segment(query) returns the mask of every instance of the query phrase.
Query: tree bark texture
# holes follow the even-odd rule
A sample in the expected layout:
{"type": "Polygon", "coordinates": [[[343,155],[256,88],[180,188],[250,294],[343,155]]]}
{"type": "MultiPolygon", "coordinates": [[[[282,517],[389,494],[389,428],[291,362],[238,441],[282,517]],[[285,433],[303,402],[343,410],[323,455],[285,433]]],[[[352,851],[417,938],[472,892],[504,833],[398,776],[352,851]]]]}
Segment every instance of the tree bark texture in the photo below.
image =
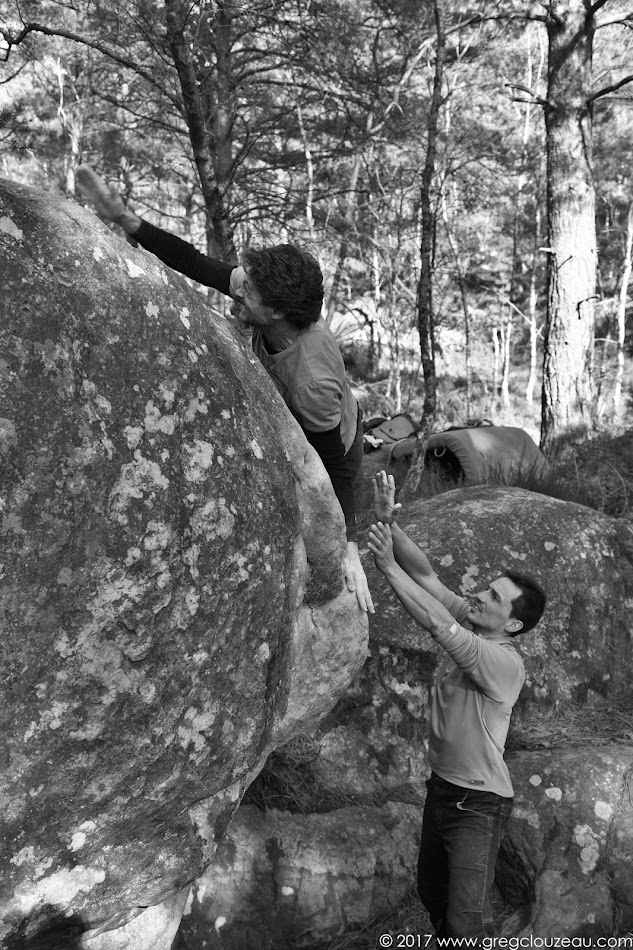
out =
{"type": "Polygon", "coordinates": [[[203,85],[206,124],[210,132],[211,153],[218,195],[221,203],[220,227],[225,244],[232,260],[238,260],[233,243],[232,231],[226,222],[230,219],[230,194],[234,168],[233,149],[233,128],[236,109],[232,55],[234,12],[234,0],[221,0],[214,5],[212,16],[205,25],[208,34],[202,49],[209,43],[208,58],[215,66],[203,85]]]}
{"type": "MultiPolygon", "coordinates": [[[[192,53],[192,47],[188,39],[188,18],[190,6],[182,0],[165,0],[167,35],[171,54],[178,75],[182,96],[182,106],[202,191],[207,218],[207,242],[227,262],[237,262],[237,256],[225,201],[217,178],[218,168],[222,177],[226,180],[226,144],[217,133],[222,131],[222,124],[226,125],[226,115],[219,109],[215,115],[215,130],[210,129],[201,96],[199,79],[192,53]]],[[[220,3],[218,14],[222,21],[219,25],[220,32],[226,28],[227,3],[220,3]]],[[[218,64],[227,62],[218,53],[218,64]]],[[[225,44],[219,43],[221,51],[225,44]]]]}
{"type": "Polygon", "coordinates": [[[530,355],[530,368],[528,381],[525,394],[526,401],[532,405],[537,373],[537,338],[538,334],[536,309],[538,296],[536,275],[537,277],[538,256],[541,232],[541,215],[537,204],[535,211],[534,234],[534,243],[532,257],[532,265],[530,274],[529,297],[529,307],[528,311],[529,321],[530,355]]]}
{"type": "Polygon", "coordinates": [[[441,106],[441,94],[445,54],[444,11],[444,0],[435,0],[434,5],[437,39],[434,84],[427,125],[427,151],[421,179],[421,244],[420,253],[421,267],[417,298],[417,315],[424,386],[423,420],[431,424],[437,412],[437,381],[435,359],[435,341],[432,285],[433,281],[435,233],[435,215],[432,204],[432,190],[436,167],[439,110],[441,106]]]}
{"type": "Polygon", "coordinates": [[[633,246],[633,200],[629,204],[627,219],[627,229],[625,243],[625,250],[620,289],[618,298],[617,317],[617,367],[614,387],[613,402],[616,418],[620,418],[622,414],[622,393],[624,374],[624,350],[626,323],[626,303],[629,283],[633,266],[632,258],[633,246]]]}
{"type": "Polygon", "coordinates": [[[547,103],[545,113],[547,145],[548,267],[548,299],[543,372],[542,445],[550,449],[558,437],[587,431],[592,425],[594,410],[593,395],[594,313],[595,307],[597,252],[595,217],[595,193],[592,165],[592,113],[587,101],[591,90],[594,17],[589,0],[550,0],[547,21],[549,46],[547,103]]]}

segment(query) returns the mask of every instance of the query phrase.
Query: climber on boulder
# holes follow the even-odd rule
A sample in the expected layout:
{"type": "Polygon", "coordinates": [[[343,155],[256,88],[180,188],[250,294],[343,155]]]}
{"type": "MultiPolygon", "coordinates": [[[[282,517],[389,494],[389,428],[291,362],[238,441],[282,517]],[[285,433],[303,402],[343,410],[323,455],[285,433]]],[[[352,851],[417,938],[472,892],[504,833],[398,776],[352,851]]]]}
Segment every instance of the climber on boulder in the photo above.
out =
{"type": "Polygon", "coordinates": [[[492,919],[488,909],[488,893],[494,878],[496,860],[513,802],[513,788],[503,754],[511,713],[525,680],[524,662],[514,647],[514,637],[535,627],[545,608],[546,594],[531,576],[508,570],[469,601],[449,591],[436,575],[426,555],[396,523],[402,505],[396,504],[394,479],[381,471],[374,480],[374,512],[378,521],[370,527],[369,546],[377,565],[407,612],[447,652],[437,671],[430,716],[428,761],[432,771],[427,788],[418,865],[418,891],[438,936],[482,938],[492,935],[492,919]]]}
{"type": "Polygon", "coordinates": [[[360,608],[373,613],[374,609],[358,550],[354,484],[363,459],[363,438],[359,406],[347,381],[342,357],[334,336],[321,316],[323,293],[322,273],[315,257],[292,245],[279,245],[259,250],[248,249],[243,256],[243,265],[235,266],[202,254],[190,244],[143,220],[126,207],[114,184],[108,186],[85,164],[77,170],[77,183],[102,217],[119,225],[127,234],[173,269],[234,299],[231,311],[241,326],[251,328],[253,350],[275,383],[290,410],[301,425],[307,439],[321,457],[345,517],[347,541],[343,570],[348,590],[355,591],[360,608]]]}

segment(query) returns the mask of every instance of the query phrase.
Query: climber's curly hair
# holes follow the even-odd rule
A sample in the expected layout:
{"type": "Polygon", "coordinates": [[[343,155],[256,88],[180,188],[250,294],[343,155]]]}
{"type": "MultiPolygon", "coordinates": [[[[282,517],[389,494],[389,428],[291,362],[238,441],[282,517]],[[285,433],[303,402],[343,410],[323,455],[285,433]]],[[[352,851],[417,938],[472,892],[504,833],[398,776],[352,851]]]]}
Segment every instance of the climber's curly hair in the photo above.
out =
{"type": "Polygon", "coordinates": [[[262,249],[248,249],[243,255],[243,265],[260,295],[263,304],[272,307],[283,315],[291,323],[300,328],[304,328],[318,321],[323,303],[323,276],[317,260],[309,253],[293,245],[282,244],[262,249]]]}

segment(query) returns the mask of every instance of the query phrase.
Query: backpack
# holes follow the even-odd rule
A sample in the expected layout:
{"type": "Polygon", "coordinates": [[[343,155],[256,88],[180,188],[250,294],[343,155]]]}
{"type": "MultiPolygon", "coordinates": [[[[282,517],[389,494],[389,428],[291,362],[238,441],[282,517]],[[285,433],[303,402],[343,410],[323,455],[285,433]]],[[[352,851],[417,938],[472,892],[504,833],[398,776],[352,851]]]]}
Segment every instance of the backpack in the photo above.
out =
{"type": "Polygon", "coordinates": [[[367,420],[363,425],[364,435],[364,449],[365,453],[379,450],[386,456],[386,465],[390,464],[392,460],[411,456],[417,443],[417,429],[411,417],[406,413],[400,413],[389,419],[379,417],[367,420]]]}

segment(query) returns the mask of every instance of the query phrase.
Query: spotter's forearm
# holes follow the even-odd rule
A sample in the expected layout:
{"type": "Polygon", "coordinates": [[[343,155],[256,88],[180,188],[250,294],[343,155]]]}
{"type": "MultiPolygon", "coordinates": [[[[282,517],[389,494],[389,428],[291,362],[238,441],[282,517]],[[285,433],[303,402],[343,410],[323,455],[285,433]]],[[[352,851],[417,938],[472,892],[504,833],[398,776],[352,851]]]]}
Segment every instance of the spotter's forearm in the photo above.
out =
{"type": "Polygon", "coordinates": [[[398,564],[416,584],[422,587],[436,599],[441,600],[446,592],[445,586],[437,576],[427,556],[417,544],[411,540],[395,521],[391,526],[394,555],[398,564]]]}
{"type": "Polygon", "coordinates": [[[383,574],[406,611],[415,621],[433,636],[454,622],[454,618],[436,597],[422,586],[415,582],[409,574],[396,562],[383,569],[383,574]]]}

